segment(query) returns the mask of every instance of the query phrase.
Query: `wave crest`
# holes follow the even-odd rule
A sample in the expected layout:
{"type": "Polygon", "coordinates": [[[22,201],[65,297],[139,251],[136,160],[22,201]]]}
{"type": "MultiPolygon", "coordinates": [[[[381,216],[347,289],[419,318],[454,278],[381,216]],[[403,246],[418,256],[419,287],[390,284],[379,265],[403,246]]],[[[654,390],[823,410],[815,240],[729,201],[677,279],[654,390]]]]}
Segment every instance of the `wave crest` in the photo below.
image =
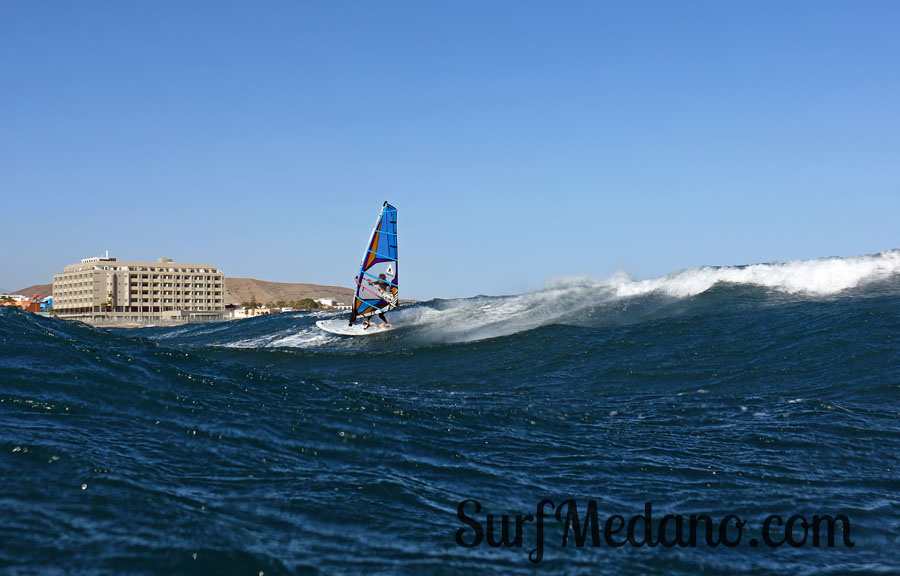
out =
{"type": "Polygon", "coordinates": [[[889,279],[900,273],[900,250],[892,250],[876,254],[846,258],[837,257],[781,263],[770,263],[741,266],[713,267],[709,266],[689,269],[655,279],[634,281],[623,274],[606,281],[619,297],[637,296],[655,292],[659,292],[676,297],[694,296],[708,290],[717,284],[733,284],[764,287],[789,294],[806,294],[816,296],[832,295],[870,283],[889,279]]]}
{"type": "Polygon", "coordinates": [[[553,279],[536,292],[513,296],[473,298],[431,302],[396,312],[398,325],[413,327],[418,338],[436,342],[458,342],[505,336],[551,324],[590,325],[629,324],[672,314],[672,307],[681,308],[679,302],[702,294],[717,286],[725,285],[763,288],[776,293],[804,298],[819,298],[837,295],[900,276],[900,249],[875,254],[848,258],[835,257],[811,260],[722,267],[707,266],[687,269],[654,279],[634,280],[622,271],[605,280],[577,277],[553,279]]]}

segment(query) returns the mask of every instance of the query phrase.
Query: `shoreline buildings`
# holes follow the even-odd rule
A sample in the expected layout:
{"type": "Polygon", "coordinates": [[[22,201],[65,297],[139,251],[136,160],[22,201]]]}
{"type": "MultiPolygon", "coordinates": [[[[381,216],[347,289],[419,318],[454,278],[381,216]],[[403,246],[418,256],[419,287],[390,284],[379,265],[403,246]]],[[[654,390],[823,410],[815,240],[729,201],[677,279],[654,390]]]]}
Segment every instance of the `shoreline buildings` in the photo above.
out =
{"type": "Polygon", "coordinates": [[[47,314],[52,307],[52,296],[43,298],[38,294],[28,297],[17,294],[0,294],[0,306],[9,306],[18,308],[29,312],[41,314],[47,314]]]}
{"type": "Polygon", "coordinates": [[[82,259],[81,263],[66,266],[63,273],[55,275],[53,279],[53,312],[57,317],[78,320],[91,324],[119,324],[175,323],[225,320],[225,274],[213,265],[176,263],[170,258],[159,258],[157,262],[125,262],[106,256],[82,259]]]}

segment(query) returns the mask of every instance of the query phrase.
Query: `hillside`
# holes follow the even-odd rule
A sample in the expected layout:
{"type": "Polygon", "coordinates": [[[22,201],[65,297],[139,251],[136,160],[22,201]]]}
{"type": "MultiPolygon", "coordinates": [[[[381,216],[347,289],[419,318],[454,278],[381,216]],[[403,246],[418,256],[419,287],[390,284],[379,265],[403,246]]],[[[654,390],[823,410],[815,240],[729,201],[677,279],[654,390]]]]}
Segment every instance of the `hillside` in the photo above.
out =
{"type": "Polygon", "coordinates": [[[29,298],[37,294],[44,297],[52,295],[52,283],[50,284],[44,284],[34,285],[9,293],[29,297],[29,298]]]}
{"type": "Polygon", "coordinates": [[[226,286],[228,294],[226,298],[226,304],[239,304],[243,302],[248,302],[254,299],[261,304],[282,300],[287,301],[309,298],[313,299],[322,298],[332,299],[349,304],[353,298],[353,293],[350,288],[301,283],[288,283],[264,281],[250,278],[234,278],[226,277],[226,286]]]}

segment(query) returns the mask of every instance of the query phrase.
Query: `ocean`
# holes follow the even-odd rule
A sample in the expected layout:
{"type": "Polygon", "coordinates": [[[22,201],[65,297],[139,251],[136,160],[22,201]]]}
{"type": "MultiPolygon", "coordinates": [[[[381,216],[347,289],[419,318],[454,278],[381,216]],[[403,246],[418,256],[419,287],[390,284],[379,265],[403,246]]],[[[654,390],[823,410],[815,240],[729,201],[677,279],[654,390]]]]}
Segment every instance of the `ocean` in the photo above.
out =
{"type": "Polygon", "coordinates": [[[395,331],[361,338],[334,337],[315,328],[315,320],[341,316],[335,312],[298,312],[224,323],[130,329],[101,329],[4,308],[0,318],[0,574],[226,574],[264,576],[283,574],[900,574],[900,250],[859,257],[686,270],[652,280],[568,278],[530,294],[424,301],[390,313],[395,331]]]}

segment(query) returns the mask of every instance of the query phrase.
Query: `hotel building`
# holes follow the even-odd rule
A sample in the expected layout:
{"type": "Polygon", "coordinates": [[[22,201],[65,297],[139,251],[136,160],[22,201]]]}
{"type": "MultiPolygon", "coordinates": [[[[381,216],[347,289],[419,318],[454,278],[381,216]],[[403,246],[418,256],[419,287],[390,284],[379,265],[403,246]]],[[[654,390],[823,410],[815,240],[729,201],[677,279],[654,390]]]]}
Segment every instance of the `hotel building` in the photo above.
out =
{"type": "Polygon", "coordinates": [[[108,256],[83,259],[80,264],[66,266],[63,273],[53,276],[53,313],[60,318],[77,319],[91,324],[108,323],[142,323],[207,321],[225,319],[225,274],[210,264],[179,264],[168,258],[159,258],[157,262],[129,262],[119,261],[108,256]]]}

